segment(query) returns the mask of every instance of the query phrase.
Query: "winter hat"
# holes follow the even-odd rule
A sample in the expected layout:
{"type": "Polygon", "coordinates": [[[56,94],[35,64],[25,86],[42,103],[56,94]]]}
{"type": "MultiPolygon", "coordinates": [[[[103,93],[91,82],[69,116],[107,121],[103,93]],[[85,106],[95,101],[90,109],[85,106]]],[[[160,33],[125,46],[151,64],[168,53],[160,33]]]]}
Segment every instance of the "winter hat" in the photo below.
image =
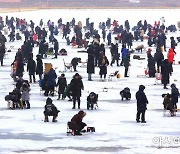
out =
{"type": "Polygon", "coordinates": [[[84,117],[86,114],[87,113],[82,110],[81,110],[77,113],[80,115],[84,117]]]}
{"type": "Polygon", "coordinates": [[[46,101],[46,104],[52,104],[52,99],[48,97],[46,101]]]}
{"type": "Polygon", "coordinates": [[[79,76],[79,73],[77,73],[73,76],[79,76]]]}
{"type": "Polygon", "coordinates": [[[171,87],[176,87],[176,86],[173,82],[173,85],[172,83],[170,87],[173,88],[171,87]]]}
{"type": "Polygon", "coordinates": [[[148,48],[147,53],[147,54],[151,54],[152,49],[150,48],[148,48]]]}
{"type": "Polygon", "coordinates": [[[140,88],[138,89],[143,91],[145,88],[145,86],[144,85],[140,85],[139,87],[140,88]]]}
{"type": "Polygon", "coordinates": [[[65,74],[63,73],[60,75],[63,77],[65,77],[65,74]]]}

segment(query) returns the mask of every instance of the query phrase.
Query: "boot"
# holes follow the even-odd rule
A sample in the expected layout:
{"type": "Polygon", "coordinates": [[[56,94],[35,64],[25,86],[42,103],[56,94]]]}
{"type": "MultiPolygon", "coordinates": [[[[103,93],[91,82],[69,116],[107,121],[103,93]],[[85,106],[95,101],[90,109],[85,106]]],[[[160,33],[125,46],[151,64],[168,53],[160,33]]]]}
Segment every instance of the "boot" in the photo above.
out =
{"type": "Polygon", "coordinates": [[[53,116],[53,118],[52,122],[57,122],[56,117],[57,119],[57,116],[53,116]]]}
{"type": "Polygon", "coordinates": [[[135,122],[140,123],[140,120],[138,119],[135,120],[137,121],[135,122]]]}
{"type": "Polygon", "coordinates": [[[73,108],[71,109],[75,109],[76,101],[73,97],[73,108]]]}
{"type": "Polygon", "coordinates": [[[78,109],[80,109],[80,99],[78,99],[78,109]]]}
{"type": "Polygon", "coordinates": [[[48,116],[46,114],[45,117],[44,122],[49,122],[48,116]]]}

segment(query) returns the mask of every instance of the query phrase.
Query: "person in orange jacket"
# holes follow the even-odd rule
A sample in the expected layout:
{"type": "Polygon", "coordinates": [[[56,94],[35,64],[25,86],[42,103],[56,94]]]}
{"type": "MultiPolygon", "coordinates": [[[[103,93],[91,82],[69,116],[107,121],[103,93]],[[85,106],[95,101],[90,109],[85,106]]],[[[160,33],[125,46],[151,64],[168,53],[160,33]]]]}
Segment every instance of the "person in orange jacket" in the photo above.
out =
{"type": "Polygon", "coordinates": [[[170,68],[171,74],[173,72],[173,68],[172,65],[174,61],[174,53],[175,55],[174,50],[173,48],[170,48],[167,55],[168,62],[170,63],[170,68]]]}

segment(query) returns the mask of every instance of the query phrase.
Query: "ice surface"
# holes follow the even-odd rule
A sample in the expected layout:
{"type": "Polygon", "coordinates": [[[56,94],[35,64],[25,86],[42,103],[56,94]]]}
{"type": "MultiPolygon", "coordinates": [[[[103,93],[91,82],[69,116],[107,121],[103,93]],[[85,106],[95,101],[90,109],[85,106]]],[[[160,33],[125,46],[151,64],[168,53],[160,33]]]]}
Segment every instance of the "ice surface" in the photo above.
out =
{"type": "MultiPolygon", "coordinates": [[[[163,116],[162,93],[170,92],[170,85],[166,91],[161,84],[155,85],[155,79],[144,77],[144,70],[147,66],[147,60],[136,60],[132,59],[133,54],[131,55],[130,78],[124,78],[124,67],[108,66],[108,75],[118,69],[121,75],[121,79],[113,79],[112,81],[100,82],[99,69],[98,67],[92,77],[94,81],[90,82],[87,79],[86,68],[80,67],[77,68],[78,72],[83,78],[84,88],[81,99],[81,108],[88,113],[84,119],[88,126],[95,126],[96,133],[87,133],[82,136],[66,136],[67,123],[71,118],[75,114],[79,111],[78,109],[72,110],[72,103],[67,100],[57,100],[57,96],[52,97],[54,103],[60,111],[57,123],[43,123],[43,113],[46,97],[40,94],[40,89],[37,83],[31,85],[31,94],[30,98],[31,110],[7,110],[7,104],[3,97],[14,89],[14,83],[10,75],[10,64],[13,62],[16,50],[22,45],[23,41],[16,41],[12,43],[7,42],[7,48],[15,46],[11,53],[8,53],[8,59],[4,59],[4,66],[0,68],[0,153],[3,154],[25,153],[40,154],[46,153],[50,154],[61,153],[112,153],[119,153],[126,154],[135,153],[140,154],[171,153],[180,153],[180,125],[178,124],[180,117],[180,113],[175,117],[170,117],[169,115],[163,116]],[[149,101],[148,109],[146,113],[146,124],[135,123],[136,109],[136,105],[135,94],[140,84],[144,84],[146,87],[145,92],[149,101]],[[99,109],[90,111],[86,109],[86,99],[91,90],[99,94],[99,102],[98,100],[99,109]],[[132,97],[131,101],[121,101],[119,93],[123,88],[128,86],[131,89],[132,97]],[[108,88],[108,92],[103,92],[104,87],[108,88]]],[[[120,24],[124,24],[124,20],[128,19],[132,28],[140,20],[147,19],[148,23],[152,24],[164,15],[166,22],[166,26],[172,24],[176,25],[180,17],[180,9],[150,10],[131,10],[125,9],[123,10],[41,10],[25,12],[1,13],[1,17],[7,15],[22,18],[26,18],[28,23],[31,19],[38,24],[41,18],[46,22],[50,19],[56,23],[58,18],[62,17],[64,23],[75,17],[77,23],[80,19],[85,25],[85,18],[89,17],[91,22],[98,26],[99,22],[104,21],[109,17],[118,20],[120,24]]],[[[84,62],[87,58],[87,53],[78,53],[77,51],[82,49],[73,48],[70,46],[66,46],[65,40],[62,40],[62,34],[57,36],[59,42],[60,48],[64,48],[69,52],[67,57],[58,56],[58,59],[52,59],[49,57],[42,62],[51,62],[59,76],[64,69],[63,58],[69,63],[73,57],[81,57],[84,62]]],[[[180,82],[179,75],[180,75],[178,62],[180,59],[179,46],[177,46],[175,60],[176,65],[173,65],[174,71],[170,79],[170,83],[175,83],[179,88],[180,82]]],[[[170,47],[170,41],[169,37],[174,36],[179,36],[179,30],[175,33],[168,32],[167,47],[170,47]]],[[[68,83],[70,82],[74,73],[69,71],[65,73],[68,83]]],[[[146,57],[146,50],[141,53],[136,53],[142,57],[146,57]]],[[[143,42],[133,42],[133,48],[134,48],[143,42]]],[[[105,52],[111,61],[110,53],[107,47],[105,52]]],[[[33,51],[35,56],[39,51],[36,46],[33,51]]],[[[23,78],[28,79],[28,74],[26,71],[23,78]]],[[[147,48],[147,39],[143,43],[147,48]]],[[[155,53],[155,47],[152,47],[152,53],[155,53]]],[[[165,57],[167,53],[164,53],[165,57]]]]}

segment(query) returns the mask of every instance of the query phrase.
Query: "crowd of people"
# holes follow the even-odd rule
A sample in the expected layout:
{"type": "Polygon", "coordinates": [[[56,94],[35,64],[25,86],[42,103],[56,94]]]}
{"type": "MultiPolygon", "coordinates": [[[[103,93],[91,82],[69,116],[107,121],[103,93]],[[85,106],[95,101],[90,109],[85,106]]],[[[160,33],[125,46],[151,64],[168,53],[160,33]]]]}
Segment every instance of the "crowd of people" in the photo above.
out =
{"type": "MultiPolygon", "coordinates": [[[[67,84],[66,78],[64,73],[58,77],[56,73],[55,69],[51,68],[48,72],[44,73],[43,64],[43,60],[50,51],[56,60],[60,49],[58,40],[56,37],[61,29],[62,33],[62,39],[65,39],[67,45],[77,46],[77,48],[85,48],[87,51],[87,67],[88,81],[93,81],[92,76],[95,72],[95,67],[99,67],[99,73],[101,81],[106,81],[108,69],[116,62],[117,67],[124,66],[124,78],[129,77],[128,71],[130,66],[130,56],[133,51],[132,47],[134,41],[144,42],[146,33],[148,37],[147,45],[148,45],[147,55],[148,65],[147,63],[149,77],[155,78],[156,73],[160,73],[162,77],[161,82],[166,90],[169,83],[169,79],[173,72],[173,64],[176,51],[175,51],[177,44],[173,35],[170,39],[171,44],[169,50],[166,46],[166,41],[167,39],[166,34],[169,29],[172,30],[172,27],[165,26],[165,22],[163,21],[150,24],[144,19],[144,22],[140,20],[131,30],[130,25],[128,20],[125,21],[124,25],[119,25],[117,19],[112,22],[109,17],[106,22],[99,22],[99,30],[95,29],[94,22],[89,22],[90,18],[86,18],[86,25],[82,25],[81,20],[76,23],[75,18],[64,24],[61,17],[57,22],[57,24],[50,20],[47,21],[47,29],[43,20],[41,19],[38,26],[31,20],[27,23],[26,19],[15,18],[6,16],[5,20],[0,18],[1,27],[0,38],[0,56],[1,66],[3,66],[3,60],[6,49],[7,38],[1,32],[7,27],[9,33],[8,37],[10,37],[9,42],[21,39],[24,40],[23,45],[19,48],[11,65],[12,67],[11,76],[16,83],[15,89],[12,91],[18,96],[16,100],[6,97],[6,100],[14,101],[20,109],[25,106],[30,110],[29,94],[31,89],[30,86],[31,82],[37,83],[36,75],[39,75],[40,85],[44,91],[44,96],[54,95],[56,85],[58,88],[58,100],[63,99],[67,96],[73,101],[73,105],[72,109],[76,109],[76,100],[78,105],[78,109],[80,109],[81,99],[80,101],[81,91],[84,87],[81,75],[79,73],[75,73],[69,84],[67,84]],[[24,66],[27,66],[27,71],[29,75],[29,81],[23,79],[23,75],[25,71],[24,66]],[[33,52],[35,45],[39,48],[38,55],[36,55],[36,61],[33,59],[35,56],[33,52]],[[106,53],[106,45],[110,49],[111,57],[108,57],[106,53]],[[156,51],[153,56],[151,46],[156,47],[156,51]],[[164,56],[163,52],[166,52],[168,49],[167,57],[164,56]],[[24,34],[24,38],[20,36],[24,34]],[[115,40],[113,40],[113,36],[115,36],[115,40]],[[49,46],[53,44],[53,48],[49,46]],[[22,100],[23,105],[20,104],[22,100]]],[[[140,123],[140,114],[141,116],[141,122],[145,124],[145,112],[148,101],[144,92],[145,86],[140,84],[139,90],[136,94],[137,104],[137,111],[136,121],[140,123]]],[[[174,90],[176,86],[172,83],[171,102],[176,105],[179,94],[178,89],[174,90]],[[176,91],[176,96],[174,97],[174,91],[176,91]]],[[[81,59],[80,57],[74,57],[71,62],[74,71],[77,72],[77,66],[81,59]]],[[[47,99],[44,113],[45,117],[45,122],[48,122],[48,114],[46,111],[49,105],[52,106],[52,99],[47,99]]],[[[53,114],[53,121],[56,122],[58,111],[56,108],[56,114],[53,114]]],[[[178,108],[174,104],[172,108],[178,108]]],[[[79,130],[78,128],[77,134],[79,134],[79,130]]]]}

